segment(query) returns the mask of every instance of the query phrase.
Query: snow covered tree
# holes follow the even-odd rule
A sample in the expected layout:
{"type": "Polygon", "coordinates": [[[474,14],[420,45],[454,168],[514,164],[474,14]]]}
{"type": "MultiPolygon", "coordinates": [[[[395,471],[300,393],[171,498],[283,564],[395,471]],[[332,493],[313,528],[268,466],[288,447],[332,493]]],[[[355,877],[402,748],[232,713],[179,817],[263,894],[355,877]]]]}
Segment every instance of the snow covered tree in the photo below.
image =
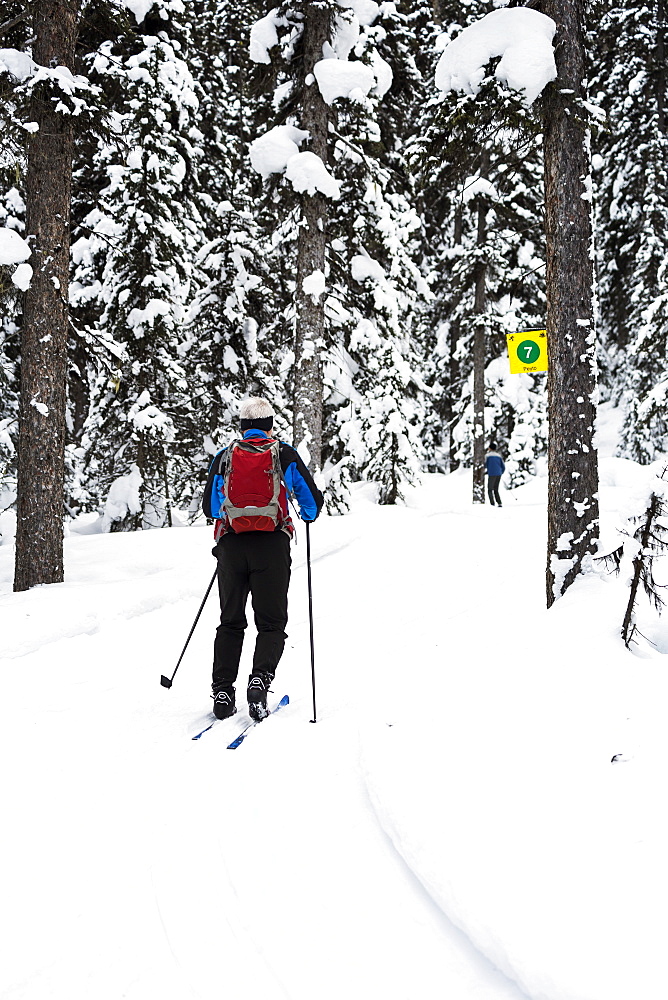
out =
{"type": "MultiPolygon", "coordinates": [[[[429,261],[435,298],[426,315],[434,333],[426,341],[433,355],[430,378],[441,440],[433,443],[445,470],[459,460],[474,467],[474,501],[483,502],[484,425],[488,414],[500,412],[500,399],[490,412],[496,380],[483,389],[483,375],[490,360],[505,353],[505,333],[542,325],[544,321],[544,292],[542,270],[542,189],[540,165],[540,119],[527,105],[525,95],[501,86],[496,77],[492,49],[484,39],[483,50],[488,47],[491,64],[481,67],[480,77],[465,96],[451,94],[448,44],[465,45],[457,40],[457,21],[446,19],[445,48],[437,78],[445,93],[426,104],[411,155],[424,180],[425,221],[431,242],[429,261]]],[[[506,450],[511,442],[514,425],[509,410],[514,393],[503,397],[504,421],[489,432],[506,450]]],[[[472,26],[485,8],[481,5],[466,12],[472,26]]],[[[533,440],[540,451],[545,442],[533,440]]]]}
{"type": "Polygon", "coordinates": [[[668,140],[665,109],[668,98],[668,81],[665,62],[666,14],[662,1],[650,3],[634,2],[600,9],[592,36],[594,71],[592,90],[607,113],[608,127],[596,135],[599,281],[602,334],[611,369],[607,375],[614,398],[622,398],[626,412],[620,453],[645,463],[668,449],[668,423],[665,403],[668,384],[668,297],[666,291],[668,248],[668,140]]]}
{"type": "Polygon", "coordinates": [[[250,29],[265,8],[258,0],[241,4],[216,0],[197,0],[189,6],[189,62],[199,103],[191,135],[193,143],[193,159],[186,182],[197,211],[203,241],[196,255],[196,285],[188,313],[187,328],[191,335],[187,358],[189,388],[196,397],[201,440],[191,442],[196,452],[215,449],[236,430],[236,402],[245,394],[269,396],[280,414],[286,407],[276,374],[276,345],[269,336],[278,304],[270,258],[272,249],[262,226],[258,185],[254,173],[248,170],[248,142],[253,138],[255,125],[269,100],[253,92],[253,66],[249,50],[250,29]]]}
{"type": "Polygon", "coordinates": [[[106,144],[101,153],[108,182],[98,206],[88,217],[90,233],[86,255],[101,262],[98,295],[102,308],[96,326],[122,344],[123,360],[116,374],[101,370],[93,390],[93,406],[85,429],[88,475],[103,490],[136,468],[142,480],[141,508],[113,519],[112,530],[171,524],[171,507],[182,498],[174,496],[190,469],[190,459],[175,446],[178,429],[187,437],[192,408],[180,405],[188,390],[183,358],[187,348],[182,332],[192,277],[192,263],[197,246],[197,232],[191,202],[183,195],[192,149],[189,133],[197,103],[192,77],[182,56],[182,27],[173,3],[154,4],[150,16],[141,21],[136,38],[122,39],[97,56],[98,71],[115,80],[119,91],[117,112],[127,124],[123,143],[106,144]]]}
{"type": "Polygon", "coordinates": [[[317,158],[309,161],[303,178],[292,172],[293,185],[301,194],[301,218],[299,226],[295,298],[296,321],[293,420],[293,435],[296,446],[309,455],[312,469],[322,469],[322,348],[324,341],[324,284],[325,280],[329,198],[339,194],[328,179],[319,183],[310,174],[311,167],[326,168],[328,159],[329,108],[324,99],[315,71],[322,58],[325,45],[329,43],[334,9],[329,2],[311,3],[296,4],[303,25],[301,60],[304,76],[301,106],[300,124],[308,133],[308,150],[296,156],[317,158]]]}
{"type": "MultiPolygon", "coordinates": [[[[118,84],[116,78],[108,79],[104,72],[111,46],[117,39],[132,36],[131,20],[113,0],[84,1],[76,50],[77,72],[87,77],[95,89],[97,110],[94,120],[78,130],[73,165],[71,218],[72,238],[69,296],[70,317],[67,430],[65,455],[66,469],[66,506],[72,515],[90,505],[90,491],[85,479],[85,427],[90,415],[92,389],[101,368],[109,375],[118,373],[121,350],[108,329],[99,327],[99,319],[105,309],[100,297],[103,257],[114,243],[109,234],[103,233],[96,237],[92,228],[98,216],[100,193],[108,181],[102,150],[112,142],[122,142],[123,125],[114,106],[118,84]]],[[[92,494],[97,495],[96,485],[92,485],[92,494]]]]}
{"type": "MultiPolygon", "coordinates": [[[[382,155],[392,145],[391,136],[382,134],[376,119],[378,104],[392,83],[392,70],[378,50],[390,32],[378,20],[381,8],[373,2],[357,2],[329,6],[326,41],[320,37],[306,63],[314,71],[309,75],[279,73],[275,78],[277,111],[289,123],[276,126],[252,142],[251,161],[266,180],[280,173],[302,197],[299,212],[305,224],[290,232],[295,222],[294,198],[285,182],[281,229],[275,227],[282,251],[296,250],[297,259],[294,298],[297,387],[304,371],[315,388],[309,391],[310,405],[322,409],[322,361],[327,367],[327,445],[322,456],[328,462],[329,494],[344,503],[330,476],[373,475],[381,484],[381,497],[392,503],[398,495],[398,483],[408,477],[408,469],[420,456],[417,436],[409,448],[400,443],[408,425],[417,423],[417,411],[406,421],[399,399],[411,382],[398,360],[408,352],[407,287],[419,276],[410,258],[411,231],[420,224],[382,155]],[[365,440],[367,427],[375,426],[384,418],[399,436],[365,440]],[[309,337],[302,347],[301,326],[309,337]],[[312,147],[300,151],[308,137],[312,147]]],[[[302,59],[308,39],[303,13],[278,8],[255,26],[251,45],[258,62],[269,63],[269,52],[280,46],[283,60],[302,59]]],[[[296,427],[296,443],[311,450],[311,437],[302,442],[296,427]]],[[[319,7],[323,30],[326,5],[319,7]]],[[[303,404],[295,401],[295,420],[303,404]]],[[[318,5],[309,4],[311,15],[318,5]]]]}
{"type": "MultiPolygon", "coordinates": [[[[313,470],[322,468],[322,355],[325,333],[324,301],[328,231],[329,200],[339,198],[339,186],[328,170],[330,109],[323,96],[319,72],[326,46],[330,47],[334,18],[340,7],[331,0],[320,0],[316,3],[300,1],[294,4],[280,6],[254,25],[251,41],[251,55],[258,64],[270,64],[270,51],[280,45],[281,51],[274,76],[276,102],[281,116],[299,124],[278,125],[253,141],[251,158],[254,168],[267,180],[273,174],[284,174],[299,202],[299,219],[290,238],[296,250],[294,293],[294,363],[292,378],[293,437],[296,445],[308,458],[313,470]]],[[[288,196],[284,218],[294,213],[294,199],[288,196]]]]}
{"type": "Polygon", "coordinates": [[[415,342],[415,309],[428,289],[418,269],[420,221],[412,203],[412,180],[407,170],[400,127],[406,128],[401,114],[410,107],[415,70],[405,36],[409,29],[407,17],[394,9],[384,10],[379,18],[368,16],[353,50],[376,79],[365,99],[335,100],[337,140],[333,158],[342,193],[332,221],[333,236],[332,293],[328,302],[333,324],[339,318],[341,343],[329,359],[333,388],[326,408],[339,432],[329,436],[328,458],[335,463],[348,457],[353,475],[367,477],[378,484],[380,503],[394,503],[402,497],[404,486],[416,482],[424,453],[418,430],[422,424],[424,383],[415,342]],[[338,378],[343,380],[343,400],[337,389],[338,378]]]}

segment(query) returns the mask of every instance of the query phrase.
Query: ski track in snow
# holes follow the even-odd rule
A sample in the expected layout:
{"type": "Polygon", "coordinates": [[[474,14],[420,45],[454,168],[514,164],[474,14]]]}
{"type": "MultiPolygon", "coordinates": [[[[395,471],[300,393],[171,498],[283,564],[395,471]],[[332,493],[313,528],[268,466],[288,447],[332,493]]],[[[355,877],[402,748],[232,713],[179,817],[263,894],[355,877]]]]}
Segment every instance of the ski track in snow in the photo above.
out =
{"type": "Polygon", "coordinates": [[[613,949],[626,940],[643,988],[655,974],[665,925],[640,919],[647,884],[662,898],[665,827],[653,789],[652,760],[666,754],[644,701],[659,703],[658,654],[641,651],[642,690],[631,685],[614,631],[619,616],[595,605],[581,625],[576,597],[548,617],[544,610],[544,518],[539,484],[507,495],[504,510],[470,506],[468,476],[427,476],[404,508],[379,508],[361,501],[346,518],[322,518],[312,529],[318,723],[312,717],[304,540],[293,551],[289,636],[273,695],[290,694],[290,704],[256,728],[234,754],[225,747],[244,725],[243,693],[253,648],[247,641],[238,688],[240,712],[195,741],[190,738],[208,723],[210,659],[218,608],[212,594],[170,691],[159,686],[161,672],[170,676],[212,572],[209,534],[202,528],[68,539],[68,583],[19,595],[8,594],[12,553],[0,546],[3,618],[15,611],[1,642],[0,742],[4,761],[0,790],[8,819],[3,829],[0,994],[4,1000],[142,1000],[243,995],[250,1000],[340,1000],[341,996],[406,1000],[631,1000],[622,956],[601,950],[605,933],[613,949]],[[585,661],[606,659],[589,677],[563,657],[563,635],[575,628],[585,661]],[[610,765],[611,751],[637,753],[630,763],[610,765]],[[648,733],[645,748],[631,743],[637,732],[648,733]],[[605,886],[614,869],[617,898],[605,886]]]}

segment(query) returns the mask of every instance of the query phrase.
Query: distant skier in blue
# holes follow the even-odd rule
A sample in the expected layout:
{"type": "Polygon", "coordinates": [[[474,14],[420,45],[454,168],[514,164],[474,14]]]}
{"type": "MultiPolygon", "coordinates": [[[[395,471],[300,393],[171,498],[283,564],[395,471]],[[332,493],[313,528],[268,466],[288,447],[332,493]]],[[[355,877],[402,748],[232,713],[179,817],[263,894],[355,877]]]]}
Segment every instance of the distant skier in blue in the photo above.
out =
{"type": "Polygon", "coordinates": [[[495,443],[490,443],[489,450],[486,455],[485,460],[485,468],[488,479],[488,492],[489,500],[492,506],[497,505],[502,506],[499,490],[499,486],[501,477],[505,470],[505,465],[501,455],[497,452],[495,443]]]}

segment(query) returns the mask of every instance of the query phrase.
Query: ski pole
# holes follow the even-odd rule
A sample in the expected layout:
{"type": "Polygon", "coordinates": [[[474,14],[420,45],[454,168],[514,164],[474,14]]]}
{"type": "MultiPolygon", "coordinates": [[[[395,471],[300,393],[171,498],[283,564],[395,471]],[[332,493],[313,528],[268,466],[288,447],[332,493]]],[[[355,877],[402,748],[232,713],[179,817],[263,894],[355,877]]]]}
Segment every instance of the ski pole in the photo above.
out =
{"type": "Polygon", "coordinates": [[[207,599],[216,579],[217,573],[217,568],[216,568],[191,629],[178,661],[170,679],[164,675],[161,676],[161,685],[166,688],[171,688],[175,676],[197,624],[207,599]]]}
{"type": "Polygon", "coordinates": [[[307,573],[308,587],[309,609],[310,643],[313,704],[313,718],[309,721],[315,724],[317,720],[316,709],[315,678],[314,641],[313,616],[312,595],[311,561],[310,558],[310,524],[307,520],[306,525],[307,553],[307,573]]]}

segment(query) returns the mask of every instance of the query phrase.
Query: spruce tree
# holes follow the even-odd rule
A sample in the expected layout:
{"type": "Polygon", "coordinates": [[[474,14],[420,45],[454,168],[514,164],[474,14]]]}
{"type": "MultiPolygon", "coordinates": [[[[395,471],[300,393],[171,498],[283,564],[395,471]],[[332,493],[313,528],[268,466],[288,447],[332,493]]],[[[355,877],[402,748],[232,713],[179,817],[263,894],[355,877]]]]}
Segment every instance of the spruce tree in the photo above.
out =
{"type": "Polygon", "coordinates": [[[207,458],[238,432],[237,403],[245,395],[269,396],[278,412],[277,427],[285,432],[285,394],[276,373],[283,344],[276,343],[274,325],[279,305],[271,259],[271,248],[257,208],[260,185],[248,162],[248,146],[269,99],[255,93],[254,66],[250,58],[250,29],[265,8],[256,0],[241,4],[216,0],[197,0],[188,7],[188,63],[193,76],[198,103],[191,131],[193,154],[185,184],[195,210],[199,232],[191,298],[186,323],[188,349],[184,356],[189,392],[187,404],[192,416],[188,435],[179,434],[180,445],[198,471],[189,489],[195,495],[204,473],[207,458]]]}
{"type": "Polygon", "coordinates": [[[179,405],[189,392],[183,359],[188,343],[183,331],[197,245],[197,227],[191,202],[182,195],[193,154],[190,132],[197,103],[192,77],[182,54],[185,42],[183,24],[167,8],[156,3],[133,37],[122,38],[96,61],[100,71],[117,85],[115,112],[125,124],[124,143],[108,143],[100,152],[107,183],[93,214],[90,254],[101,261],[98,295],[102,308],[96,324],[103,337],[113,338],[123,349],[117,372],[100,371],[93,390],[93,406],[85,428],[87,478],[97,483],[98,499],[119,478],[134,473],[141,482],[140,504],[124,511],[117,505],[104,523],[113,530],[170,524],[173,505],[181,501],[182,483],[189,476],[191,459],[175,446],[180,426],[189,424],[190,409],[179,405]]]}
{"type": "MultiPolygon", "coordinates": [[[[329,6],[327,37],[311,51],[305,11],[278,7],[254,29],[257,62],[268,63],[272,53],[278,125],[253,142],[251,158],[265,176],[266,192],[281,209],[273,240],[284,256],[295,254],[294,313],[285,317],[295,323],[295,415],[310,411],[314,428],[320,424],[316,411],[325,396],[326,444],[322,451],[328,477],[330,502],[338,509],[345,507],[344,484],[335,485],[340,477],[371,475],[381,483],[381,497],[391,502],[399,496],[398,483],[413,474],[419,458],[419,441],[415,435],[409,448],[397,443],[419,420],[417,407],[406,419],[399,397],[413,391],[413,373],[406,377],[402,360],[410,353],[408,289],[419,277],[409,249],[418,221],[407,198],[408,181],[391,161],[397,150],[391,131],[379,124],[379,106],[392,81],[392,70],[379,51],[392,32],[377,4],[353,4],[329,6]],[[315,150],[326,171],[296,206],[294,196],[295,174],[315,150]],[[366,443],[366,429],[384,418],[400,437],[366,443]],[[280,144],[288,140],[293,143],[292,163],[268,162],[280,144]],[[298,399],[302,374],[311,387],[306,412],[298,399]],[[370,336],[359,336],[364,322],[370,323],[370,336]],[[285,172],[285,179],[277,184],[270,177],[285,172]]],[[[318,23],[324,32],[326,5],[319,6],[318,23]]],[[[310,450],[313,428],[308,430],[306,445],[310,450]]]]}
{"type": "Polygon", "coordinates": [[[364,100],[335,102],[337,139],[334,156],[343,191],[332,227],[336,236],[333,267],[332,315],[346,318],[339,322],[340,348],[330,357],[333,380],[328,412],[338,433],[330,434],[329,457],[334,464],[348,459],[348,471],[378,483],[380,503],[394,503],[401,499],[405,486],[417,482],[424,452],[419,433],[424,415],[422,365],[415,340],[415,315],[427,288],[417,264],[420,253],[420,220],[413,206],[413,186],[405,158],[402,131],[413,99],[417,73],[407,41],[410,19],[400,11],[388,9],[362,29],[354,51],[374,73],[376,82],[364,100]],[[338,391],[348,383],[348,399],[338,391]]]}
{"type": "MultiPolygon", "coordinates": [[[[474,469],[474,500],[483,501],[484,426],[510,459],[509,468],[520,467],[511,454],[517,444],[526,470],[526,434],[514,435],[515,423],[525,423],[524,411],[514,414],[512,391],[497,399],[498,378],[483,379],[489,364],[503,357],[507,366],[505,334],[544,325],[544,254],[540,121],[534,110],[526,108],[523,97],[500,86],[489,66],[478,95],[433,94],[420,113],[420,126],[411,147],[411,159],[419,173],[433,299],[423,315],[425,351],[430,355],[427,379],[433,388],[426,430],[435,456],[433,469],[449,470],[461,461],[474,469]]],[[[441,47],[490,9],[486,4],[446,11],[443,3],[438,7],[447,27],[441,39],[441,47]]],[[[546,442],[540,433],[533,440],[536,456],[545,450],[546,442]]]]}
{"type": "Polygon", "coordinates": [[[665,402],[668,379],[668,295],[666,291],[668,247],[668,137],[666,127],[668,84],[665,62],[666,16],[662,0],[648,4],[635,2],[599,10],[592,39],[594,77],[591,85],[607,114],[607,126],[595,136],[599,251],[598,269],[602,335],[610,369],[607,373],[613,398],[622,399],[626,413],[621,444],[621,455],[646,463],[668,448],[668,425],[665,402]]]}

